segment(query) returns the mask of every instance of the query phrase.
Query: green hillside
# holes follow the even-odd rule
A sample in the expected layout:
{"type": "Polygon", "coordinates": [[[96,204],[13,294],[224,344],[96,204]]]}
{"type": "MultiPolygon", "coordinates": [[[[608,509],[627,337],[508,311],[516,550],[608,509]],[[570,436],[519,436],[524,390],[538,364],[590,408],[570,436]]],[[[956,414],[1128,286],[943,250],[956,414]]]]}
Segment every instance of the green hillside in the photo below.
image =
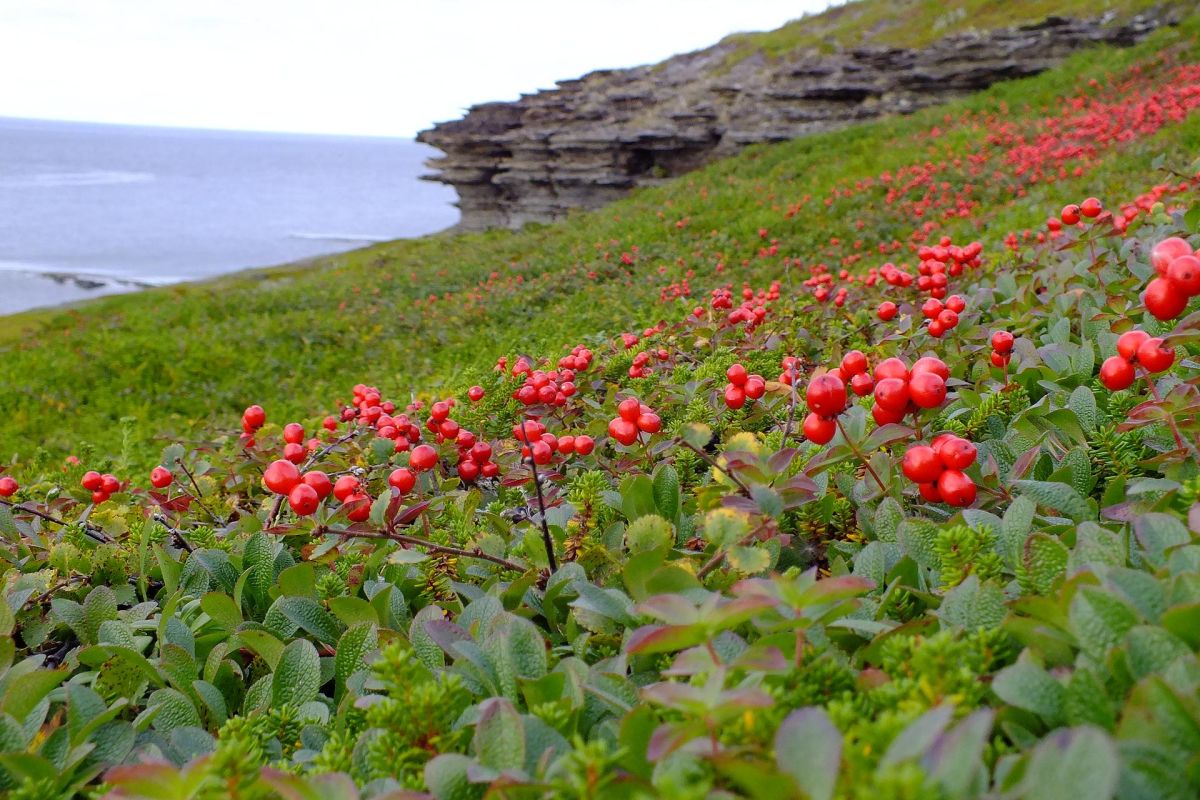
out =
{"type": "MultiPolygon", "coordinates": [[[[1038,78],[1002,84],[959,103],[746,152],[655,189],[551,226],[389,243],[324,260],[0,319],[0,794],[14,798],[779,798],[906,800],[1053,798],[1186,800],[1200,796],[1200,264],[1200,18],[1190,18],[1130,49],[1086,51],[1038,78]]],[[[819,18],[863,25],[880,4],[866,2],[819,18]]],[[[963,4],[990,21],[1000,4],[963,4]]]]}

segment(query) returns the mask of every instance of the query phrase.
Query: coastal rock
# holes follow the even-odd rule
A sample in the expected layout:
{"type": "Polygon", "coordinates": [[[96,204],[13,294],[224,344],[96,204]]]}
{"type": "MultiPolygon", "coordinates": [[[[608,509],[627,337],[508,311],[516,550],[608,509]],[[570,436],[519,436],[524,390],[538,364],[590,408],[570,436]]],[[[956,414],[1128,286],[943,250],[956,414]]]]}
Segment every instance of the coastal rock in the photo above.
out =
{"type": "Polygon", "coordinates": [[[438,124],[416,138],[446,153],[427,162],[437,173],[424,178],[452,185],[459,192],[460,229],[518,228],[529,222],[551,222],[575,208],[592,209],[617,199],[636,187],[650,185],[683,174],[753,143],[778,141],[835,129],[885,115],[905,114],[981,90],[999,81],[1030,76],[1046,70],[1081,48],[1098,44],[1130,46],[1170,19],[1164,13],[1146,13],[1118,24],[1107,18],[1081,19],[1050,18],[1032,25],[947,36],[920,50],[866,45],[830,53],[796,52],[774,61],[757,54],[734,62],[730,57],[736,45],[729,41],[653,65],[617,70],[600,70],[510,102],[491,102],[473,106],[462,119],[438,124]]]}

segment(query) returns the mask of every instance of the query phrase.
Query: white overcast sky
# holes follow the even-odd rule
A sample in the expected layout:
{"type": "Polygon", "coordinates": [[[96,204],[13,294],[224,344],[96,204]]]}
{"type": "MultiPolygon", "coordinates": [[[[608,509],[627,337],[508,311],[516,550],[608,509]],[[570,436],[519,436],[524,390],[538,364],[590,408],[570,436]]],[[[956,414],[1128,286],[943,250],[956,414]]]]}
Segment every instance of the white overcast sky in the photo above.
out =
{"type": "Polygon", "coordinates": [[[825,0],[475,0],[0,0],[0,116],[231,129],[408,136],[433,122],[455,118],[471,103],[517,96],[594,69],[650,63],[674,54],[706,46],[735,31],[770,29],[830,4],[825,0]]]}

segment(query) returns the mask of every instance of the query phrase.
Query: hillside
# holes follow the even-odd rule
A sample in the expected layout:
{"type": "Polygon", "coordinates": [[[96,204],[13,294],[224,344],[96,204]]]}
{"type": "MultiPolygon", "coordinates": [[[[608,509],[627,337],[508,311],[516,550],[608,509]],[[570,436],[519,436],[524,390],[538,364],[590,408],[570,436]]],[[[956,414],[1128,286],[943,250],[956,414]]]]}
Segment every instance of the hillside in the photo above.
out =
{"type": "Polygon", "coordinates": [[[1102,44],[1128,47],[1179,16],[1181,7],[1143,2],[1045,4],[980,1],[953,5],[918,1],[863,0],[838,6],[766,33],[734,35],[711,47],[635,68],[598,70],[509,102],[488,102],[471,107],[461,119],[440,123],[418,134],[418,139],[445,152],[428,163],[436,171],[426,178],[452,185],[459,196],[460,230],[476,230],[558,220],[573,209],[596,209],[639,187],[656,185],[755,143],[775,142],[845,128],[871,119],[902,114],[953,100],[1001,81],[1038,74],[1077,51],[1102,44]]]}
{"type": "Polygon", "coordinates": [[[1128,48],[1088,48],[1036,77],[1003,83],[949,104],[777,144],[760,145],[561,224],[388,243],[325,260],[0,319],[0,559],[0,791],[13,798],[775,798],[1196,798],[1200,744],[1200,377],[1200,260],[1187,254],[1200,242],[1200,18],[1189,16],[1128,48]]]}

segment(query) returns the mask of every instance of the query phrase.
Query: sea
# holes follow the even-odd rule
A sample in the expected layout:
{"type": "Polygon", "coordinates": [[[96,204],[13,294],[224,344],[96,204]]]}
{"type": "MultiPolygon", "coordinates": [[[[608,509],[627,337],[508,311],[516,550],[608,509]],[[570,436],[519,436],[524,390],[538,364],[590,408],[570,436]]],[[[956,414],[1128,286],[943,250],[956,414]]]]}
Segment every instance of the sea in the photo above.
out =
{"type": "Polygon", "coordinates": [[[357,248],[375,242],[423,235],[448,228],[459,220],[452,188],[418,179],[426,170],[422,162],[439,152],[409,139],[235,132],[57,122],[0,118],[0,315],[146,287],[208,278],[247,268],[275,265],[357,248]]]}

